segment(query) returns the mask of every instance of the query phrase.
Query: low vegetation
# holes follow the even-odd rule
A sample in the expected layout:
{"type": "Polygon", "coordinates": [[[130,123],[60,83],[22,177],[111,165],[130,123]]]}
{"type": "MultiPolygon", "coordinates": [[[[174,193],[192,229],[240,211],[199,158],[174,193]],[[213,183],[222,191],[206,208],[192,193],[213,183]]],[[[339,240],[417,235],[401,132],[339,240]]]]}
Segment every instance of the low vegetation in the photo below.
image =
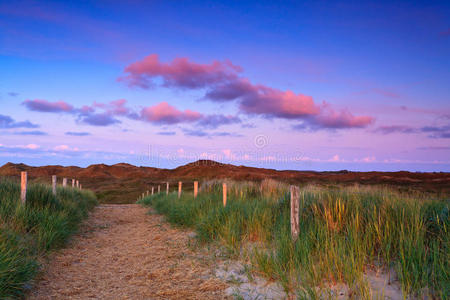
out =
{"type": "Polygon", "coordinates": [[[423,194],[406,194],[383,187],[360,187],[329,188],[309,186],[301,187],[300,208],[300,234],[297,240],[293,241],[290,234],[290,198],[288,186],[274,181],[265,181],[261,184],[228,182],[228,200],[226,208],[222,204],[222,183],[211,181],[203,184],[196,200],[191,193],[183,193],[179,200],[176,193],[163,193],[141,199],[139,203],[152,206],[159,213],[166,215],[167,220],[176,225],[195,228],[200,242],[217,242],[226,247],[230,253],[250,262],[254,271],[271,279],[279,281],[288,293],[295,294],[300,298],[319,298],[330,294],[330,287],[338,283],[345,283],[350,290],[350,294],[357,298],[371,298],[377,296],[372,294],[366,274],[371,270],[381,271],[391,277],[397,276],[404,295],[424,295],[445,299],[450,296],[450,237],[449,200],[428,197],[423,194]]]}
{"type": "Polygon", "coordinates": [[[40,184],[28,184],[27,201],[24,206],[20,200],[20,184],[12,180],[0,178],[0,299],[14,298],[22,296],[27,286],[38,270],[40,258],[53,249],[63,246],[71,234],[76,231],[81,220],[86,217],[89,210],[95,206],[97,202],[95,196],[92,192],[70,188],[57,187],[56,197],[52,192],[51,187],[40,184]]]}

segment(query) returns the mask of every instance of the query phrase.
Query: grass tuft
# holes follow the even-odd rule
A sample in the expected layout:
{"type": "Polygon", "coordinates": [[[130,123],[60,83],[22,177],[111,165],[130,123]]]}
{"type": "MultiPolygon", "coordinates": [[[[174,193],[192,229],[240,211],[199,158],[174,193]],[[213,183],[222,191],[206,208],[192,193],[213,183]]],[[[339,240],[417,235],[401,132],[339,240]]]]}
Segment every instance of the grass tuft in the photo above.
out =
{"type": "Polygon", "coordinates": [[[51,187],[40,184],[28,184],[27,201],[24,206],[20,200],[20,185],[12,180],[0,178],[0,298],[4,299],[22,297],[26,286],[39,270],[38,258],[50,251],[64,245],[68,239],[77,229],[80,222],[97,203],[95,195],[89,191],[58,187],[56,195],[52,193],[51,187]]]}

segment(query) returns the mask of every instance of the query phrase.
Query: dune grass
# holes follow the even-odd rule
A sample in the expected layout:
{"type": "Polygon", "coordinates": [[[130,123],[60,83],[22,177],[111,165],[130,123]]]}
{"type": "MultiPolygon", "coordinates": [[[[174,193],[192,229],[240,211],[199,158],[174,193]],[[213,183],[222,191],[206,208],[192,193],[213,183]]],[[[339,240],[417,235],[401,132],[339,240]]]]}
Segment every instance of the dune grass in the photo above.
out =
{"type": "Polygon", "coordinates": [[[141,199],[139,203],[153,206],[156,211],[165,215],[168,221],[177,225],[195,228],[200,242],[217,242],[229,249],[231,254],[248,259],[256,272],[281,283],[288,293],[295,294],[300,298],[319,298],[330,294],[330,287],[337,283],[346,283],[354,297],[369,299],[373,297],[365,274],[371,269],[383,270],[390,276],[397,275],[404,295],[426,295],[446,300],[450,293],[450,264],[449,201],[444,199],[433,199],[421,194],[408,195],[382,187],[359,187],[327,188],[310,186],[301,188],[300,213],[300,236],[294,243],[290,235],[289,210],[290,197],[288,186],[274,181],[263,181],[262,184],[251,182],[228,182],[228,202],[225,208],[222,204],[221,182],[207,182],[202,185],[198,198],[194,200],[192,193],[183,193],[179,200],[175,192],[168,195],[163,193],[141,199]]]}
{"type": "Polygon", "coordinates": [[[51,186],[29,183],[27,193],[27,202],[24,206],[20,200],[20,184],[10,179],[0,178],[0,298],[5,299],[21,297],[26,287],[39,269],[38,259],[53,249],[63,246],[71,234],[76,231],[81,220],[87,216],[89,210],[95,206],[97,202],[94,194],[89,191],[58,187],[56,197],[52,193],[51,186]]]}

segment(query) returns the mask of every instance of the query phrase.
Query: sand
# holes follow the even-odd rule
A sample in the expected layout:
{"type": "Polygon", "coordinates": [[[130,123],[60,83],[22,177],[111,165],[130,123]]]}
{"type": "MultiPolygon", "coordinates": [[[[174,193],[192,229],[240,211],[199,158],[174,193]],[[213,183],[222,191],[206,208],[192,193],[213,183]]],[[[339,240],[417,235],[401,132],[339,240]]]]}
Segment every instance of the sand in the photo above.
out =
{"type": "Polygon", "coordinates": [[[214,271],[206,259],[202,259],[202,254],[189,247],[189,232],[174,228],[164,222],[161,216],[147,214],[148,208],[132,205],[99,205],[81,227],[80,233],[75,236],[66,248],[58,251],[49,257],[36,281],[35,286],[28,295],[28,299],[227,299],[225,291],[229,286],[213,275],[214,271]]]}

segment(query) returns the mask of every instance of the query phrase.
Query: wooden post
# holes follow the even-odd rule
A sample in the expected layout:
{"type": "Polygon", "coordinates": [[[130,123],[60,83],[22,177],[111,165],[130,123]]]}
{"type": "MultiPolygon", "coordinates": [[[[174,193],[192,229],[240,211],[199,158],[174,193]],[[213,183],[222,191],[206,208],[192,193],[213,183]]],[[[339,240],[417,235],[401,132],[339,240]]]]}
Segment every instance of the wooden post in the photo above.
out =
{"type": "Polygon", "coordinates": [[[67,178],[63,178],[63,187],[66,187],[67,185],[67,178]]]}
{"type": "Polygon", "coordinates": [[[21,172],[21,201],[24,205],[26,202],[27,184],[27,172],[21,172]]]}
{"type": "Polygon", "coordinates": [[[52,191],[53,195],[56,195],[56,189],[57,177],[56,175],[52,175],[52,191]]]}
{"type": "Polygon", "coordinates": [[[158,185],[158,195],[160,192],[160,185],[158,185]]]}
{"type": "Polygon", "coordinates": [[[167,182],[166,185],[166,195],[168,195],[169,191],[169,182],[167,182]]]}
{"type": "Polygon", "coordinates": [[[182,188],[182,183],[181,180],[178,184],[178,198],[182,197],[181,196],[182,188]]]}
{"type": "Polygon", "coordinates": [[[225,208],[227,201],[227,184],[225,183],[223,183],[223,205],[225,208]]]}
{"type": "Polygon", "coordinates": [[[72,179],[72,188],[76,187],[75,186],[75,179],[72,179]]]}
{"type": "Polygon", "coordinates": [[[79,182],[80,181],[76,180],[76,187],[79,188],[79,182]]]}
{"type": "Polygon", "coordinates": [[[82,190],[82,184],[80,184],[80,190],[82,190]]]}
{"type": "Polygon", "coordinates": [[[152,195],[154,195],[154,187],[152,185],[151,194],[152,195]]]}
{"type": "Polygon", "coordinates": [[[149,190],[146,191],[146,196],[149,196],[149,190]]]}
{"type": "Polygon", "coordinates": [[[194,198],[196,198],[198,194],[198,181],[194,181],[194,198]]]}
{"type": "Polygon", "coordinates": [[[299,187],[290,185],[290,190],[291,197],[290,202],[290,214],[291,232],[292,238],[294,241],[298,238],[299,232],[299,207],[300,203],[299,202],[300,198],[299,187]]]}

